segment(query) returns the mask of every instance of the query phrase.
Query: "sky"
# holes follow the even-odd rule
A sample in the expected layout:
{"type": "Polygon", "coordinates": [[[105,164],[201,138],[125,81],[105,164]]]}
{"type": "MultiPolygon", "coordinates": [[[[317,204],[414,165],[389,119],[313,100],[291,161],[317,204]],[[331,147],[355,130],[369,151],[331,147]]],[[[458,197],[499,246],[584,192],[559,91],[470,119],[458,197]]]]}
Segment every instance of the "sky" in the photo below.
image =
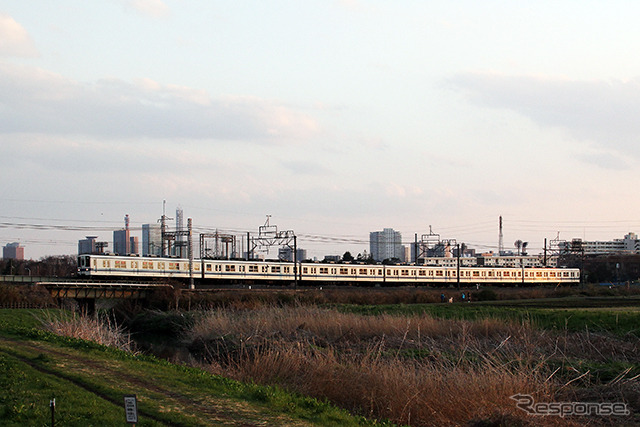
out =
{"type": "Polygon", "coordinates": [[[640,3],[632,1],[478,1],[279,0],[267,1],[113,0],[80,1],[4,0],[0,6],[0,243],[21,242],[28,258],[77,253],[77,241],[91,234],[111,243],[113,230],[122,228],[127,213],[135,235],[143,224],[157,222],[165,209],[170,218],[180,206],[199,232],[257,233],[267,219],[280,230],[293,230],[311,257],[368,250],[369,232],[390,228],[401,231],[406,244],[431,232],[483,251],[498,250],[499,216],[503,217],[504,247],[511,250],[514,240],[528,241],[531,254],[541,252],[545,239],[611,240],[640,230],[638,187],[640,175],[640,33],[637,27],[640,3]]]}

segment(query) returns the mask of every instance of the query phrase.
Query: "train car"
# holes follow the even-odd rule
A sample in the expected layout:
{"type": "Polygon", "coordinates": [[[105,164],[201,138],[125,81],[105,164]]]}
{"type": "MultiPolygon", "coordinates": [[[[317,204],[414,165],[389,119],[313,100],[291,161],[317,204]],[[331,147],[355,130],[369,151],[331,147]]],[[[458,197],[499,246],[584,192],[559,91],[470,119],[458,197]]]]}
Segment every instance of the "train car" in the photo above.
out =
{"type": "Polygon", "coordinates": [[[197,275],[200,274],[201,265],[195,261],[192,265],[192,273],[190,272],[188,259],[134,257],[103,255],[80,255],[78,258],[78,274],[85,277],[138,278],[167,278],[188,279],[192,274],[197,275]]]}
{"type": "Polygon", "coordinates": [[[187,259],[144,257],[129,257],[106,255],[79,255],[78,260],[78,275],[86,277],[145,279],[165,278],[181,280],[194,279],[200,284],[284,284],[319,285],[324,284],[369,286],[376,285],[447,285],[459,283],[465,285],[485,284],[500,285],[572,284],[580,282],[580,269],[561,268],[513,267],[494,267],[390,265],[338,264],[277,262],[197,259],[191,262],[187,259]]]}

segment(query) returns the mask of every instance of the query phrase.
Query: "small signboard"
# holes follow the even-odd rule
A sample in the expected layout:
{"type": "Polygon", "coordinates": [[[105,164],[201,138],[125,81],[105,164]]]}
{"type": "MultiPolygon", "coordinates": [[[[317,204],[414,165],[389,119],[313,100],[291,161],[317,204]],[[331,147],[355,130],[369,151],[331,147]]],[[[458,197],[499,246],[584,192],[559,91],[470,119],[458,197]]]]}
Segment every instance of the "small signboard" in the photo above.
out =
{"type": "Polygon", "coordinates": [[[134,424],[138,422],[137,406],[137,402],[136,395],[125,395],[124,400],[126,420],[127,423],[132,423],[134,424]]]}

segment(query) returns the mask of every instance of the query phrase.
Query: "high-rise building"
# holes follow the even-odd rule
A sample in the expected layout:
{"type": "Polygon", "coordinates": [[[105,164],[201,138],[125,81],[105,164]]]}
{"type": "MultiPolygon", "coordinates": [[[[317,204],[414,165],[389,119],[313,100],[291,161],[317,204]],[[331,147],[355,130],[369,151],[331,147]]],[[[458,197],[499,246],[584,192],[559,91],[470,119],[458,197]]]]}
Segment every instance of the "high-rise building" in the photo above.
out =
{"type": "Polygon", "coordinates": [[[402,240],[401,233],[390,228],[384,228],[383,231],[370,232],[370,253],[375,261],[383,261],[387,259],[397,259],[403,261],[405,256],[402,240]]]}
{"type": "MultiPolygon", "coordinates": [[[[278,253],[278,259],[285,261],[293,261],[293,249],[287,246],[279,248],[278,253]]],[[[307,250],[298,248],[296,252],[296,261],[300,262],[307,259],[307,250]]]]}
{"type": "Polygon", "coordinates": [[[108,243],[104,241],[100,242],[96,240],[98,236],[86,236],[86,238],[78,241],[78,254],[103,254],[105,249],[108,245],[108,243]]]}
{"type": "Polygon", "coordinates": [[[139,254],[139,240],[138,236],[130,236],[129,254],[139,254]]]}
{"type": "Polygon", "coordinates": [[[6,259],[24,260],[24,247],[21,247],[18,242],[10,243],[3,247],[3,258],[6,259]]]}
{"type": "Polygon", "coordinates": [[[125,229],[119,230],[114,231],[113,236],[113,252],[117,255],[128,255],[130,252],[130,234],[129,229],[125,229]]]}
{"type": "Polygon", "coordinates": [[[129,226],[129,216],[128,213],[125,217],[125,229],[119,230],[114,231],[113,236],[113,250],[116,255],[129,255],[131,252],[131,242],[129,226]]]}
{"type": "Polygon", "coordinates": [[[86,238],[78,241],[78,255],[85,254],[92,254],[96,253],[96,243],[97,236],[86,236],[86,238]]]}
{"type": "Polygon", "coordinates": [[[162,233],[160,224],[142,224],[142,256],[158,256],[162,255],[162,233]]]}

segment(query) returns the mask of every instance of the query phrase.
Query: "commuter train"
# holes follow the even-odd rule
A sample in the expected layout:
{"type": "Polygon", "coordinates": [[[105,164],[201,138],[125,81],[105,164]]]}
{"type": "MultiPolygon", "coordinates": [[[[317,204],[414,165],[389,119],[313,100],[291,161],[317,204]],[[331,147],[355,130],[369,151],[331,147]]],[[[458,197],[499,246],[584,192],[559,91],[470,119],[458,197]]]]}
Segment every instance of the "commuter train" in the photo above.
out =
{"type": "Polygon", "coordinates": [[[580,282],[580,270],[571,268],[527,267],[518,268],[508,267],[467,267],[404,265],[309,263],[300,263],[272,261],[259,261],[196,259],[191,262],[187,259],[82,254],[78,258],[78,273],[81,277],[96,278],[156,279],[165,278],[186,281],[192,279],[199,285],[218,284],[244,284],[287,285],[296,283],[302,285],[320,285],[324,284],[347,285],[377,285],[382,286],[405,285],[446,285],[459,283],[463,285],[490,284],[499,285],[576,284],[580,282]]]}

